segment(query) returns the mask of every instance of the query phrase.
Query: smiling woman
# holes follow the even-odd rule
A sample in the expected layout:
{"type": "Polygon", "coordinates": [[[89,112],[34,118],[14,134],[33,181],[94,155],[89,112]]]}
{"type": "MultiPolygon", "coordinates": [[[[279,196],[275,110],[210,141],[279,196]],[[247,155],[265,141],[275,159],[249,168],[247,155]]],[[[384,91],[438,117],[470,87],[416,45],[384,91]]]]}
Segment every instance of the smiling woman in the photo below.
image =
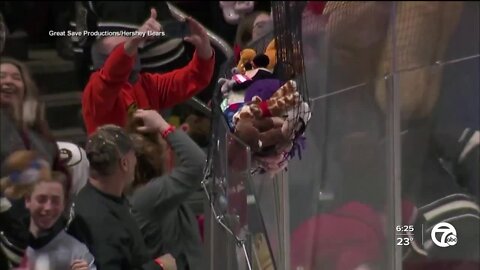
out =
{"type": "MultiPolygon", "coordinates": [[[[13,61],[12,62],[6,61],[2,61],[2,63],[0,66],[0,83],[1,87],[0,92],[0,102],[2,106],[18,107],[25,96],[25,84],[19,67],[15,65],[13,61]]],[[[36,90],[35,88],[31,90],[36,90]]]]}
{"type": "Polygon", "coordinates": [[[6,157],[16,150],[27,149],[37,150],[51,165],[58,166],[55,163],[58,153],[55,141],[49,130],[45,117],[44,105],[39,101],[37,88],[28,70],[24,64],[14,59],[2,57],[0,61],[0,109],[2,110],[0,128],[1,143],[0,152],[0,162],[3,162],[6,157]]]}

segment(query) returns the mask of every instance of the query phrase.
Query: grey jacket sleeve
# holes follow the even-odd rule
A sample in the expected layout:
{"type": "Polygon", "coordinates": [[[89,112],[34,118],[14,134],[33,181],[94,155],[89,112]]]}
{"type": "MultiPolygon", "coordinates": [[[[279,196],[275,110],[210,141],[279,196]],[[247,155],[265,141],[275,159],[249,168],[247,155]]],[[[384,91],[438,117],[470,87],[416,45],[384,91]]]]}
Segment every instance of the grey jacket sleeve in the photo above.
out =
{"type": "Polygon", "coordinates": [[[153,179],[148,183],[142,187],[138,188],[134,193],[132,198],[132,202],[135,208],[147,211],[151,210],[160,211],[171,211],[183,203],[185,199],[198,189],[202,180],[203,171],[206,160],[206,155],[202,150],[186,133],[181,130],[176,130],[168,135],[167,140],[177,156],[178,160],[178,164],[169,175],[167,175],[153,179]]]}

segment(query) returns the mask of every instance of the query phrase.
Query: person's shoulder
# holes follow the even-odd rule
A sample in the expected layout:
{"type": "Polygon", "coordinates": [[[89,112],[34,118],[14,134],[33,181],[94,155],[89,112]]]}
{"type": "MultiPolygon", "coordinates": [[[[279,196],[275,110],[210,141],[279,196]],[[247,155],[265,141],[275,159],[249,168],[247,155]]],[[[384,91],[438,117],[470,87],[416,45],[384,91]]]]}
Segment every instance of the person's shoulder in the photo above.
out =
{"type": "Polygon", "coordinates": [[[98,213],[103,212],[105,206],[102,202],[97,193],[93,190],[91,186],[87,183],[80,191],[75,198],[72,204],[71,209],[72,213],[75,217],[80,216],[85,219],[91,218],[92,216],[94,217],[98,215],[98,213]]]}
{"type": "Polygon", "coordinates": [[[92,203],[92,200],[95,200],[95,195],[93,194],[92,193],[91,189],[88,183],[78,192],[78,193],[75,198],[74,203],[74,207],[82,207],[91,203],[92,203]]]}

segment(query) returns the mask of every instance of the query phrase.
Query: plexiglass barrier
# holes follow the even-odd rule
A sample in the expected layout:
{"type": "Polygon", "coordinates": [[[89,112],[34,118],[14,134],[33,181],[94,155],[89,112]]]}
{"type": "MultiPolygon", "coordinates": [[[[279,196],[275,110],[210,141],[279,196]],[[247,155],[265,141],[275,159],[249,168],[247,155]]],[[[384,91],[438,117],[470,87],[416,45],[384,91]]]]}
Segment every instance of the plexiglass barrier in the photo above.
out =
{"type": "MultiPolygon", "coordinates": [[[[230,152],[243,161],[237,164],[229,158],[215,157],[216,170],[227,178],[228,186],[234,187],[225,202],[225,210],[234,217],[230,226],[237,237],[244,238],[253,269],[330,270],[353,270],[480,269],[479,171],[480,29],[480,3],[474,2],[327,2],[322,14],[306,9],[303,14],[302,41],[312,117],[306,131],[306,148],[289,162],[288,170],[272,178],[267,175],[251,174],[254,165],[247,147],[233,149],[225,143],[233,139],[225,127],[225,142],[219,143],[218,152],[230,157],[230,152]]],[[[218,265],[210,269],[248,269],[237,245],[229,245],[228,235],[212,230],[212,236],[225,245],[221,250],[212,250],[210,259],[218,265]]]]}
{"type": "Polygon", "coordinates": [[[479,239],[478,180],[479,66],[479,4],[460,2],[356,2],[328,2],[323,15],[304,14],[304,49],[308,84],[313,106],[313,117],[307,130],[307,148],[302,159],[291,161],[289,167],[291,247],[291,269],[479,269],[479,239]]]}

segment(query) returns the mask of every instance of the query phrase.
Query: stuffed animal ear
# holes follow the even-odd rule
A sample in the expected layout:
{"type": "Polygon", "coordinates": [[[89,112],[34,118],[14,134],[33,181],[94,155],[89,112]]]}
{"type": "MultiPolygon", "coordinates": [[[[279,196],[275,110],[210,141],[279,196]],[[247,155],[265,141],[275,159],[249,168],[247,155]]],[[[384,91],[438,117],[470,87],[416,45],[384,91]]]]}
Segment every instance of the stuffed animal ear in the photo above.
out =
{"type": "Polygon", "coordinates": [[[245,49],[241,51],[240,55],[240,59],[238,65],[237,63],[237,67],[241,74],[244,74],[246,70],[247,70],[245,65],[252,62],[256,55],[256,51],[252,49],[245,49]]]}
{"type": "Polygon", "coordinates": [[[261,97],[257,96],[254,96],[252,99],[252,103],[256,103],[257,104],[261,102],[262,102],[262,101],[261,97]]]}
{"type": "Polygon", "coordinates": [[[257,68],[267,68],[267,65],[268,67],[270,61],[267,55],[263,54],[259,54],[258,56],[257,54],[253,60],[253,63],[256,69],[257,68]]]}
{"type": "Polygon", "coordinates": [[[264,53],[269,59],[268,67],[267,65],[266,68],[272,71],[274,70],[276,63],[276,50],[275,39],[273,39],[268,45],[264,53]]]}

